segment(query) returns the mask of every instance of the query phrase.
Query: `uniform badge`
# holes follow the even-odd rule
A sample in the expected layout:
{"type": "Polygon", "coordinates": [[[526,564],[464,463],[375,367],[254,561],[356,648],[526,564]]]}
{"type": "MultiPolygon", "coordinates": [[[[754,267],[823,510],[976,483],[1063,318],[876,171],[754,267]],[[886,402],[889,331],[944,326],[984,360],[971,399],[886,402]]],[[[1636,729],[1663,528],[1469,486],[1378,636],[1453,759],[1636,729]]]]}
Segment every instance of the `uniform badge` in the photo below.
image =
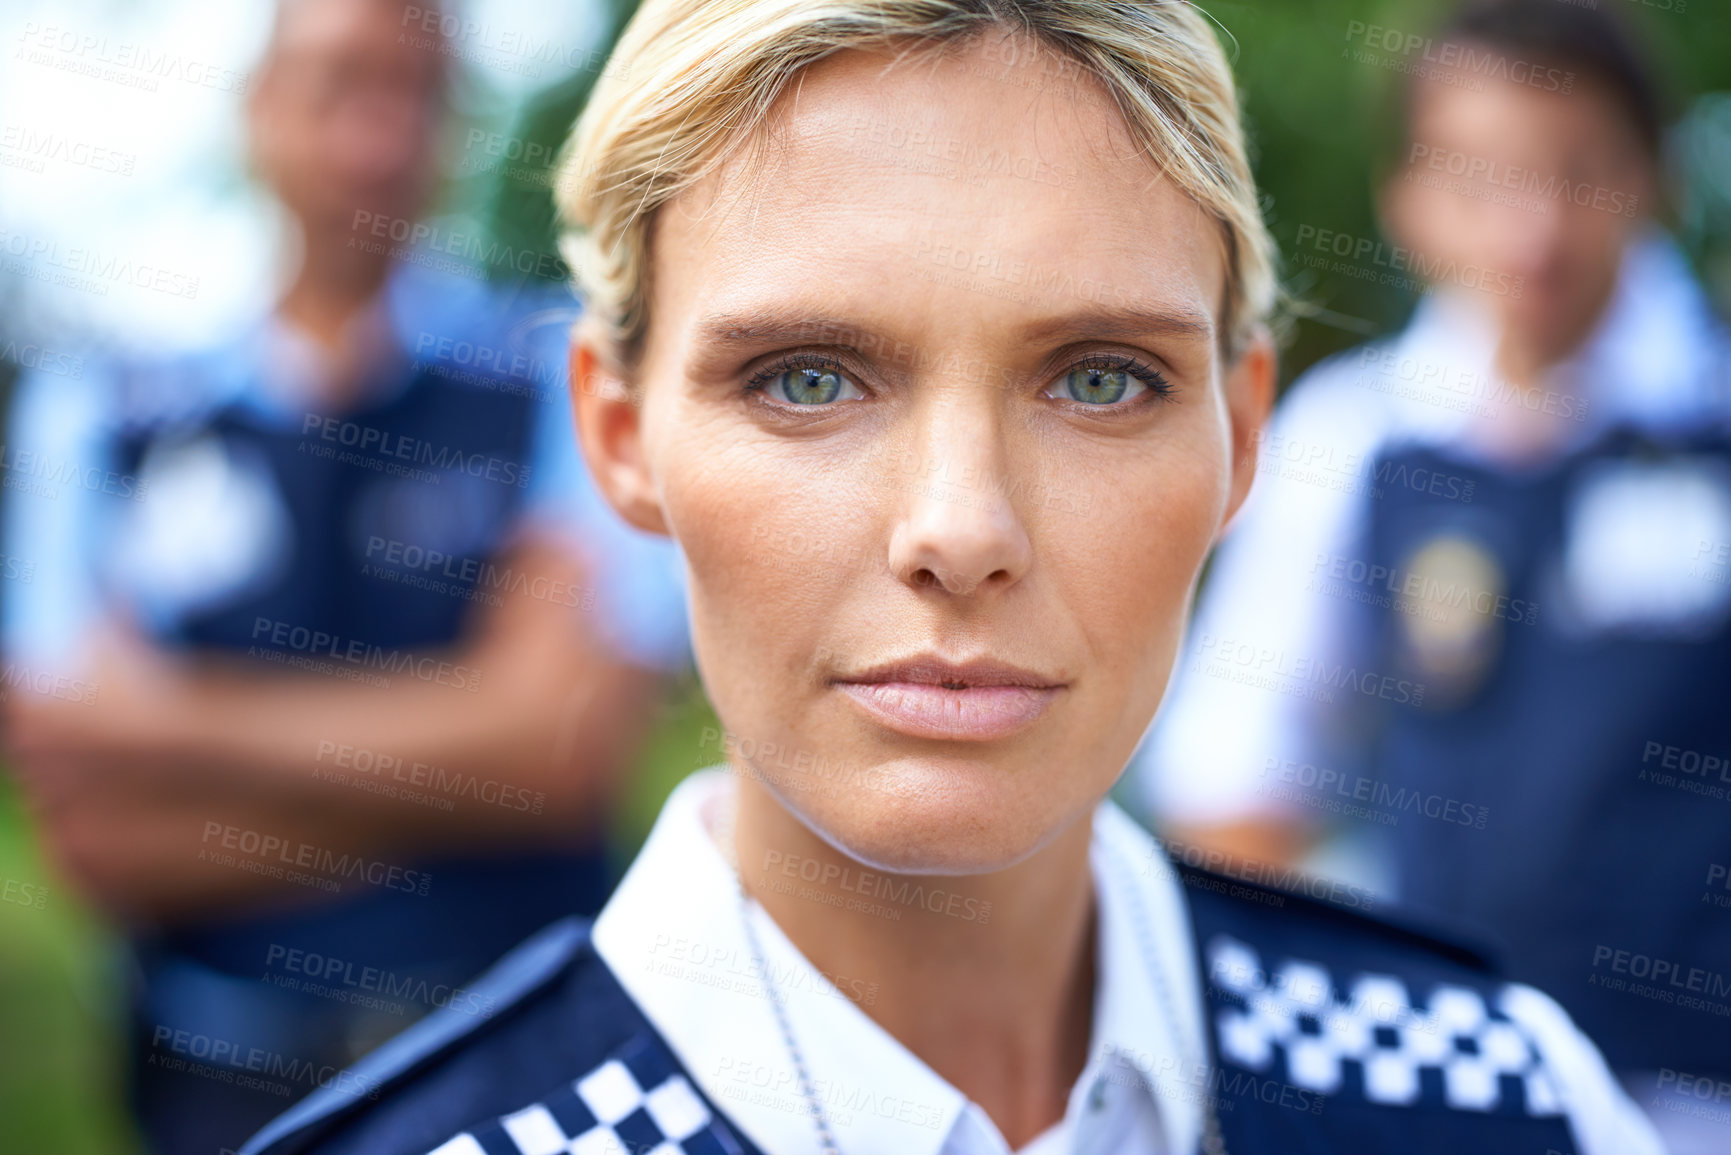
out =
{"type": "Polygon", "coordinates": [[[1450,532],[1427,539],[1405,556],[1396,578],[1392,601],[1404,663],[1426,682],[1428,707],[1446,710],[1466,702],[1485,681],[1502,652],[1504,628],[1512,614],[1526,614],[1529,608],[1510,601],[1505,570],[1496,555],[1474,537],[1450,532]]]}
{"type": "Polygon", "coordinates": [[[1623,459],[1599,463],[1584,471],[1571,495],[1557,579],[1559,612],[1552,620],[1562,631],[1578,636],[1612,633],[1689,638],[1702,636],[1722,624],[1731,605],[1731,481],[1731,471],[1721,459],[1699,456],[1644,461],[1623,459]]]}

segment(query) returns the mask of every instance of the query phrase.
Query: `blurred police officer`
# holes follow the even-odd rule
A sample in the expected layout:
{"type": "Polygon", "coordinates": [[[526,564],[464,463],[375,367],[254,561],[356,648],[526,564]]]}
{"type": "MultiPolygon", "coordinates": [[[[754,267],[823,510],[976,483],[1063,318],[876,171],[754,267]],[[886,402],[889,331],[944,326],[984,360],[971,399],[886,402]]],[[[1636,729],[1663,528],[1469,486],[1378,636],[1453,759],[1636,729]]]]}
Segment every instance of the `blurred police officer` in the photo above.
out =
{"type": "Polygon", "coordinates": [[[10,449],[36,463],[8,501],[10,548],[38,562],[34,581],[6,606],[5,640],[15,673],[6,706],[13,763],[57,865],[132,932],[136,959],[132,1060],[135,1108],[155,1150],[210,1154],[239,1140],[378,1042],[438,1005],[490,1014],[461,984],[526,934],[562,915],[597,910],[611,883],[599,833],[609,798],[647,725],[661,673],[684,660],[682,603],[671,555],[626,531],[589,493],[574,448],[561,365],[573,307],[552,260],[474,248],[463,237],[413,229],[434,187],[449,57],[437,9],[389,0],[297,0],[283,5],[247,106],[254,163],[298,228],[298,266],[273,312],[209,351],[116,365],[79,383],[40,377],[23,385],[10,449]],[[500,293],[483,279],[492,265],[533,286],[500,293]]]}
{"type": "Polygon", "coordinates": [[[1654,85],[1625,32],[1604,12],[1537,0],[1474,3],[1411,55],[1405,147],[1380,203],[1391,241],[1364,244],[1300,230],[1300,255],[1353,263],[1354,272],[1430,283],[1405,331],[1322,364],[1294,386],[1263,445],[1260,483],[1220,555],[1190,641],[1184,675],[1138,758],[1150,808],[1177,837],[1266,862],[1298,858],[1326,827],[1345,833],[1331,848],[1372,852],[1361,879],[1389,869],[1404,903],[1501,943],[1514,976],[1548,989],[1595,1040],[1679,1149],[1726,1150],[1723,1123],[1685,1097],[1731,1084],[1726,1015],[1731,1015],[1731,718],[1722,703],[1731,658],[1731,417],[1725,336],[1678,249],[1652,222],[1660,165],[1660,117],[1654,85]]]}

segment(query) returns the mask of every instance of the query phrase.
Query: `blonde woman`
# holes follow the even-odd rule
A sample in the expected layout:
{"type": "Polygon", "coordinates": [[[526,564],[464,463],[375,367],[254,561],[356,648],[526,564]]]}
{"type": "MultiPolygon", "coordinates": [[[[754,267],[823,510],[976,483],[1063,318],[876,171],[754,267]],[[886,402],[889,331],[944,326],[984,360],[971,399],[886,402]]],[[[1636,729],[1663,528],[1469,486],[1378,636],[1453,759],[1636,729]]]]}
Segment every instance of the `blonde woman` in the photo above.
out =
{"type": "Polygon", "coordinates": [[[1226,60],[1204,16],[1167,0],[646,0],[575,130],[560,190],[588,309],[572,354],[580,440],[597,482],[624,519],[683,547],[697,663],[726,732],[712,744],[724,767],[694,775],[672,795],[640,857],[597,922],[549,927],[479,981],[497,1015],[436,1018],[408,1032],[252,1141],[246,1152],[489,1155],[566,1151],[836,1153],[1439,1151],[1628,1153],[1656,1149],[1591,1045],[1543,994],[1501,984],[1475,955],[1330,905],[1167,864],[1160,848],[1104,799],[1161,699],[1205,554],[1248,490],[1275,367],[1264,327],[1274,283],[1226,60]]]}

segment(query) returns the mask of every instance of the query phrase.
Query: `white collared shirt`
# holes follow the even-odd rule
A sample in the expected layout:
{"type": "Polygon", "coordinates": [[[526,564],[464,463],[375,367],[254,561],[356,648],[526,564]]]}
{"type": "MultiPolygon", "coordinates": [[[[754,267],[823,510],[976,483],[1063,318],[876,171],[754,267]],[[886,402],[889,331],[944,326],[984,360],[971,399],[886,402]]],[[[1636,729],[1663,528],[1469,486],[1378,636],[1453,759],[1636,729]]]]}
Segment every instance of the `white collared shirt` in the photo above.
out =
{"type": "MultiPolygon", "coordinates": [[[[736,874],[711,841],[701,817],[705,803],[731,786],[727,772],[716,768],[691,776],[670,796],[642,852],[593,927],[596,950],[707,1095],[765,1152],[781,1155],[818,1150],[816,1128],[744,930],[736,874]]],[[[1025,1155],[1065,1152],[1188,1155],[1200,1142],[1204,1055],[1201,990],[1181,886],[1148,836],[1110,802],[1095,812],[1091,860],[1099,905],[1099,971],[1088,1060],[1059,1123],[1021,1149],[1025,1155]]],[[[987,1114],[871,1019],[859,1006],[875,999],[875,987],[856,976],[819,974],[754,900],[748,912],[839,1150],[846,1155],[892,1151],[902,1155],[1008,1155],[1011,1149],[987,1114]]]]}
{"type": "MultiPolygon", "coordinates": [[[[688,777],[667,800],[646,844],[594,925],[592,939],[599,955],[701,1088],[767,1155],[791,1155],[819,1150],[817,1130],[741,920],[750,917],[836,1143],[843,1155],[1011,1155],[1007,1142],[987,1114],[859,1009],[875,999],[876,987],[858,976],[822,974],[807,961],[754,900],[743,917],[736,874],[713,843],[703,821],[704,807],[730,786],[728,771],[716,767],[688,777]]],[[[1021,1148],[1020,1155],[1192,1155],[1201,1143],[1203,1102],[1212,1089],[1202,1019],[1203,997],[1188,907],[1180,881],[1156,841],[1108,800],[1095,811],[1090,858],[1099,909],[1098,971],[1089,1057],[1059,1123],[1021,1148]]],[[[1532,1039],[1583,1155],[1663,1155],[1658,1136],[1613,1078],[1597,1050],[1553,1000],[1530,986],[1507,984],[1498,1005],[1532,1039]]]]}

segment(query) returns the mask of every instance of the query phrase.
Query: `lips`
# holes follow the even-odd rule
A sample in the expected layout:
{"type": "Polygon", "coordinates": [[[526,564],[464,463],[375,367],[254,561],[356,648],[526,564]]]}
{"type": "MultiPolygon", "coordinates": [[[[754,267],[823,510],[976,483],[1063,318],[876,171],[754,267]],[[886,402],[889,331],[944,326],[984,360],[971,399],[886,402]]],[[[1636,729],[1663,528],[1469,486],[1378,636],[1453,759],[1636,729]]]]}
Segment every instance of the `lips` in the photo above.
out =
{"type": "Polygon", "coordinates": [[[1028,670],[991,661],[955,663],[936,658],[921,658],[883,665],[864,672],[835,678],[833,684],[871,717],[888,728],[911,737],[961,741],[991,741],[1010,736],[1038,719],[1065,687],[1063,683],[1028,670]]]}

